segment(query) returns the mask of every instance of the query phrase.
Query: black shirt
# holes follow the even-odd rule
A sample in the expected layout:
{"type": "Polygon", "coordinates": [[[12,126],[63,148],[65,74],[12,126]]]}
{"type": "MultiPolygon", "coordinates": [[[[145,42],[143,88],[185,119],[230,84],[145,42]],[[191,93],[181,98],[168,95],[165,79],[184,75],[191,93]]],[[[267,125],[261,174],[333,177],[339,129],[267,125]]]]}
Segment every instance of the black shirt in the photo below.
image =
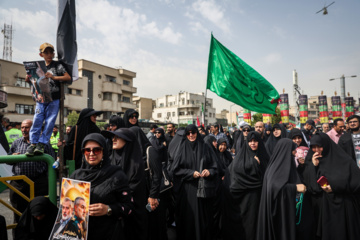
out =
{"type": "MultiPolygon", "coordinates": [[[[53,61],[47,66],[46,67],[48,72],[51,72],[53,76],[64,76],[65,72],[66,74],[66,70],[65,68],[61,63],[54,61],[53,61]]],[[[55,100],[60,99],[60,81],[54,81],[53,79],[49,78],[49,80],[51,95],[52,99],[55,100]]]]}

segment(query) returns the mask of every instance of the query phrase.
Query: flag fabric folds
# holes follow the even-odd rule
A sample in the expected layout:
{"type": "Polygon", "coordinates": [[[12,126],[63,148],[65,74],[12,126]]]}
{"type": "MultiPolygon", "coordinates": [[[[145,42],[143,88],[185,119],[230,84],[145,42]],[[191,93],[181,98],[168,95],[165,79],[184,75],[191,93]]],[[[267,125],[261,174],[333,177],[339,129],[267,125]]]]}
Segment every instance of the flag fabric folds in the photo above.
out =
{"type": "Polygon", "coordinates": [[[66,69],[74,82],[76,80],[79,78],[78,73],[77,53],[76,30],[76,19],[75,4],[75,0],[58,0],[58,19],[57,38],[57,42],[56,47],[59,61],[65,64],[66,69]]]}
{"type": "Polygon", "coordinates": [[[221,97],[236,104],[255,112],[274,114],[279,100],[279,94],[273,86],[266,79],[218,41],[211,34],[211,40],[208,65],[207,88],[221,97]]]}

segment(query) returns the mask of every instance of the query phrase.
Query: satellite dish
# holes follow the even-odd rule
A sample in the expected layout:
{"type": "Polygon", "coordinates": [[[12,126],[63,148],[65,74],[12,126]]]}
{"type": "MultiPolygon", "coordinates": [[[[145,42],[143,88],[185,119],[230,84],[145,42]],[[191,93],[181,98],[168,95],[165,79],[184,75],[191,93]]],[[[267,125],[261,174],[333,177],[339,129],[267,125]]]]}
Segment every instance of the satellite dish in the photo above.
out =
{"type": "Polygon", "coordinates": [[[316,13],[316,14],[322,12],[323,12],[323,15],[327,15],[328,13],[327,8],[336,2],[333,2],[331,3],[323,8],[317,12],[316,13]]]}

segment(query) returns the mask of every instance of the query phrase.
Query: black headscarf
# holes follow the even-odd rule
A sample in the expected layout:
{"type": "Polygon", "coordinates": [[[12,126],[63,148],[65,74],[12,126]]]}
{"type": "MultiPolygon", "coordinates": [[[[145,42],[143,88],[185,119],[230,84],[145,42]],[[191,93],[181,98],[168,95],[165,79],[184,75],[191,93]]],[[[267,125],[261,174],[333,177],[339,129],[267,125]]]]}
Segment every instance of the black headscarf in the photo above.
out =
{"type": "Polygon", "coordinates": [[[295,207],[296,185],[301,183],[296,171],[296,167],[292,153],[292,151],[296,149],[297,145],[289,139],[284,138],[279,140],[274,149],[264,176],[262,192],[259,210],[257,233],[257,239],[267,239],[271,240],[280,239],[296,239],[295,235],[296,231],[295,217],[296,211],[295,207]]]}
{"type": "Polygon", "coordinates": [[[296,128],[292,129],[289,133],[288,138],[292,140],[295,136],[300,136],[302,140],[300,144],[300,146],[308,147],[308,145],[307,145],[301,130],[296,128]]]}
{"type": "Polygon", "coordinates": [[[111,166],[106,144],[106,140],[101,134],[97,133],[93,133],[86,136],[81,145],[83,149],[88,141],[94,141],[98,143],[103,149],[103,159],[98,165],[94,166],[90,165],[83,156],[82,160],[81,168],[77,170],[72,174],[71,178],[75,179],[80,180],[91,182],[91,188],[94,188],[108,179],[116,173],[119,169],[119,168],[111,166]]]}
{"type": "Polygon", "coordinates": [[[265,128],[265,135],[268,137],[270,136],[272,131],[272,127],[269,125],[268,124],[265,128]],[[266,132],[269,131],[270,131],[270,134],[267,134],[266,132]]]}
{"type": "Polygon", "coordinates": [[[143,131],[142,131],[140,127],[136,126],[134,126],[129,128],[130,131],[135,134],[135,137],[137,141],[140,148],[140,152],[143,160],[145,163],[146,157],[146,151],[149,146],[151,146],[151,144],[150,142],[143,131]]]}
{"type": "Polygon", "coordinates": [[[288,137],[287,136],[287,132],[283,124],[277,124],[279,123],[275,124],[274,125],[272,129],[272,134],[271,132],[270,136],[267,141],[265,146],[267,151],[269,155],[270,156],[271,156],[274,149],[277,143],[280,139],[288,137]],[[275,129],[276,128],[277,128],[281,130],[281,134],[279,137],[275,137],[273,133],[275,129]]]}
{"type": "Polygon", "coordinates": [[[155,149],[159,151],[163,149],[167,149],[167,147],[162,143],[166,142],[165,133],[163,128],[156,128],[155,132],[160,132],[161,134],[161,135],[158,139],[157,136],[154,137],[150,139],[150,142],[155,149]]]}
{"type": "Polygon", "coordinates": [[[242,193],[248,190],[256,189],[257,188],[261,188],[264,174],[269,160],[269,157],[267,153],[263,142],[259,133],[255,131],[249,133],[246,139],[244,146],[241,150],[240,153],[236,154],[235,158],[232,162],[229,167],[230,179],[230,190],[233,194],[242,193]],[[255,152],[250,148],[249,143],[254,138],[258,143],[258,148],[255,152]],[[256,161],[255,156],[259,157],[260,164],[256,161]]]}
{"type": "Polygon", "coordinates": [[[220,152],[219,150],[219,146],[223,143],[225,142],[226,144],[226,139],[224,138],[220,138],[217,142],[217,153],[218,151],[219,158],[226,168],[229,166],[233,159],[231,153],[229,151],[225,150],[224,152],[220,152]]]}
{"type": "Polygon", "coordinates": [[[214,140],[216,143],[216,139],[213,135],[209,135],[204,138],[204,142],[215,151],[216,151],[216,149],[214,145],[213,144],[214,140]]]}
{"type": "Polygon", "coordinates": [[[167,168],[170,178],[173,179],[173,169],[172,165],[175,157],[179,148],[181,142],[185,133],[185,130],[180,128],[176,131],[175,135],[170,143],[168,147],[168,164],[167,168]]]}
{"type": "Polygon", "coordinates": [[[125,123],[125,127],[128,128],[135,126],[139,126],[137,121],[135,125],[131,124],[129,121],[130,117],[134,114],[136,114],[138,118],[139,117],[139,113],[135,110],[133,109],[129,109],[125,111],[123,119],[125,123]]]}
{"type": "Polygon", "coordinates": [[[38,196],[31,201],[26,209],[20,218],[19,222],[16,227],[15,231],[16,233],[17,239],[36,240],[47,240],[51,233],[53,226],[55,222],[58,210],[56,206],[52,203],[51,203],[49,199],[43,196],[38,196]],[[33,217],[36,216],[40,216],[45,214],[45,216],[42,220],[38,220],[33,217]]]}
{"type": "Polygon", "coordinates": [[[93,110],[95,109],[89,108],[84,108],[80,113],[76,126],[73,126],[70,132],[69,140],[66,144],[66,159],[71,159],[74,157],[72,156],[73,150],[73,144],[77,145],[76,146],[75,155],[75,165],[76,169],[80,168],[81,164],[82,156],[81,149],[81,145],[84,139],[88,134],[95,133],[100,133],[100,130],[95,123],[91,121],[90,117],[91,117],[93,112],[93,114],[100,114],[103,112],[97,111],[93,110]],[[77,131],[76,142],[74,142],[75,140],[76,128],[77,125],[77,131]]]}
{"type": "Polygon", "coordinates": [[[118,126],[116,128],[116,129],[123,128],[125,127],[125,123],[123,119],[120,116],[114,115],[112,116],[111,117],[109,121],[109,124],[114,125],[118,126]]]}

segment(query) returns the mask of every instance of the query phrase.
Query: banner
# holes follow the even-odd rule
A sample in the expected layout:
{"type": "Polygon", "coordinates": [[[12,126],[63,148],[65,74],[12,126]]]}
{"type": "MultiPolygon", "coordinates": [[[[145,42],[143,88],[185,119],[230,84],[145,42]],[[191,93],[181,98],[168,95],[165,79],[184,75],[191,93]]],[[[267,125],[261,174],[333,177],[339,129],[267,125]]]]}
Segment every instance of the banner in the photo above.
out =
{"type": "Polygon", "coordinates": [[[328,123],[329,121],[329,117],[327,101],[327,97],[322,95],[323,96],[319,96],[319,113],[320,123],[328,123]]]}
{"type": "Polygon", "coordinates": [[[299,106],[300,118],[300,122],[301,124],[305,124],[308,119],[308,102],[307,95],[299,95],[299,106]]]}
{"type": "Polygon", "coordinates": [[[289,107],[288,98],[288,94],[284,93],[285,94],[280,94],[280,100],[281,98],[280,105],[281,119],[282,123],[289,123],[289,107]]]}
{"type": "Polygon", "coordinates": [[[338,118],[342,118],[342,116],[341,101],[340,96],[333,96],[332,98],[331,96],[332,108],[332,112],[333,120],[337,119],[338,118]]]}
{"type": "Polygon", "coordinates": [[[263,120],[264,124],[269,124],[267,123],[272,124],[272,114],[263,114],[263,120]]]}
{"type": "Polygon", "coordinates": [[[90,189],[91,183],[89,182],[80,181],[67,178],[63,178],[61,186],[60,205],[59,212],[50,236],[48,240],[63,239],[70,239],[68,240],[77,239],[86,240],[88,231],[89,210],[90,196],[90,189]]]}
{"type": "Polygon", "coordinates": [[[243,115],[244,121],[248,123],[250,126],[251,124],[251,111],[247,109],[244,108],[243,111],[243,115]]]}
{"type": "Polygon", "coordinates": [[[353,97],[345,97],[345,106],[346,104],[345,118],[347,119],[349,116],[354,115],[354,101],[353,97]]]}

